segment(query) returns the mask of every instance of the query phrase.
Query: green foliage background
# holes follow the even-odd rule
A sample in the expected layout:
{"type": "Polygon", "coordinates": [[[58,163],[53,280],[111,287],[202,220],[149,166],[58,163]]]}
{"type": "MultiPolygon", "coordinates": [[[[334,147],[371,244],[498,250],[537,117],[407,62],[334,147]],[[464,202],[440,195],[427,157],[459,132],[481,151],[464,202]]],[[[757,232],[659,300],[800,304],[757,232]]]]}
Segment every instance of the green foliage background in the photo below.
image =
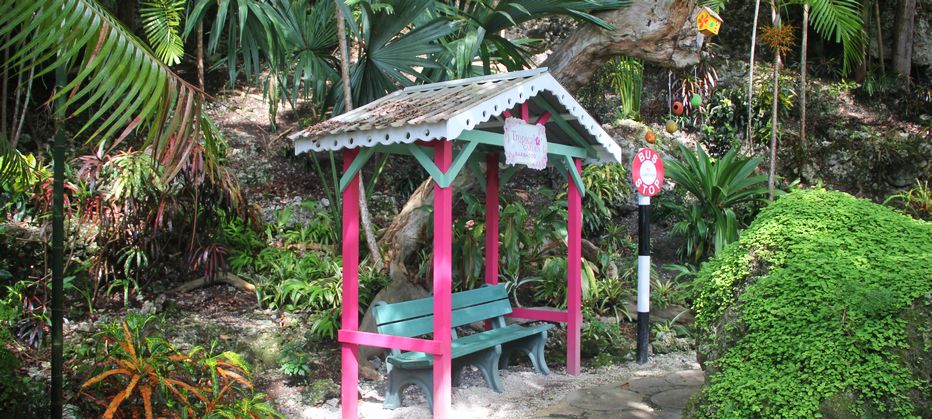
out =
{"type": "Polygon", "coordinates": [[[927,414],[929,407],[928,361],[930,353],[929,331],[932,285],[932,223],[912,219],[887,208],[839,192],[819,191],[794,191],[763,210],[739,240],[705,265],[696,281],[695,309],[700,330],[699,351],[711,373],[709,383],[692,403],[691,414],[701,417],[811,417],[819,415],[827,400],[840,398],[854,401],[846,406],[853,417],[865,416],[909,417],[927,414]]]}

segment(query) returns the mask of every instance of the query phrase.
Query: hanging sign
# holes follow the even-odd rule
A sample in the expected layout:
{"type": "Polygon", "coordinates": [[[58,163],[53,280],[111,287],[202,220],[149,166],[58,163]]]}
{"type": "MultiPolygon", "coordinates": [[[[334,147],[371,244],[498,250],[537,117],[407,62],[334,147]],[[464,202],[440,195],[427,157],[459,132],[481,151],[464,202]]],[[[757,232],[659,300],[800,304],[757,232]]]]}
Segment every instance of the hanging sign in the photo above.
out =
{"type": "Polygon", "coordinates": [[[504,127],[504,147],[506,163],[510,165],[522,164],[532,169],[541,170],[545,169],[547,165],[547,144],[545,126],[537,124],[529,124],[520,119],[510,117],[505,120],[504,127]]]}
{"type": "Polygon", "coordinates": [[[648,148],[642,148],[636,153],[632,167],[632,176],[635,187],[639,194],[646,197],[651,197],[657,195],[661,190],[664,178],[664,169],[662,161],[659,155],[655,150],[648,148]]]}

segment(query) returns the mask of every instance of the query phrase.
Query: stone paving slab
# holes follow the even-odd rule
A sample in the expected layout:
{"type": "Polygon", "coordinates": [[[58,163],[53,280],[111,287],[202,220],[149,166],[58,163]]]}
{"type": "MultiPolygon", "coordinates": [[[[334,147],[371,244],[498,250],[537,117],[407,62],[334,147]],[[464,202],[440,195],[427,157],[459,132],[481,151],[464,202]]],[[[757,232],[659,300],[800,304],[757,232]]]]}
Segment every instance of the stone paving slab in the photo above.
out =
{"type": "Polygon", "coordinates": [[[560,402],[537,413],[532,417],[537,418],[595,419],[600,418],[649,418],[680,419],[687,402],[692,395],[701,388],[703,381],[703,374],[701,370],[679,370],[656,375],[637,374],[626,382],[581,389],[568,393],[560,402]]]}

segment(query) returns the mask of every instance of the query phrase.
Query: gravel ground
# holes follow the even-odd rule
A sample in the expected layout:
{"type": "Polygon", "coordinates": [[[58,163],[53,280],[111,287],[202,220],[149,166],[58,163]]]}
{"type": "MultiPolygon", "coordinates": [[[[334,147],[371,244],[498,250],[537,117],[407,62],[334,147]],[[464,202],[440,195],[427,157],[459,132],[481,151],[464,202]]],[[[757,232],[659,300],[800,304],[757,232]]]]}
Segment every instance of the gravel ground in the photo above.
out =
{"type": "MultiPolygon", "coordinates": [[[[561,401],[566,395],[574,390],[625,381],[635,377],[655,376],[678,370],[699,370],[694,351],[657,355],[642,367],[633,362],[595,369],[585,369],[578,377],[565,375],[563,368],[552,368],[552,373],[547,376],[536,375],[529,367],[513,367],[501,372],[505,393],[498,394],[485,387],[478,371],[465,371],[462,386],[453,389],[452,417],[461,418],[511,419],[532,417],[536,412],[561,401]]],[[[431,414],[420,391],[411,387],[406,390],[402,408],[392,410],[383,410],[384,380],[380,382],[362,382],[360,386],[362,391],[359,412],[361,418],[378,418],[383,419],[400,418],[409,419],[430,418],[431,414]]],[[[320,406],[308,406],[300,410],[293,406],[284,413],[290,417],[315,418],[340,418],[340,407],[336,398],[320,406]]]]}

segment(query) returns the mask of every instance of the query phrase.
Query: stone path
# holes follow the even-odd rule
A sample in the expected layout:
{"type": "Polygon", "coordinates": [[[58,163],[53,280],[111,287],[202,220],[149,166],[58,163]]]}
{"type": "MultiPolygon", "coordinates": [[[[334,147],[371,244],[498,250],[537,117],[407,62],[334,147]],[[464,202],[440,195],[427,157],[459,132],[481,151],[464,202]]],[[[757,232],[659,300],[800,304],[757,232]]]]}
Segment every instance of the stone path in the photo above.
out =
{"type": "Polygon", "coordinates": [[[568,394],[558,403],[536,413],[533,417],[538,418],[614,419],[621,418],[681,418],[687,402],[694,393],[699,390],[703,382],[703,374],[701,370],[690,369],[668,372],[657,375],[637,375],[625,381],[576,390],[568,394]]]}
{"type": "MultiPolygon", "coordinates": [[[[567,375],[559,365],[551,365],[551,375],[540,375],[528,366],[514,366],[500,372],[505,392],[496,393],[487,387],[479,372],[468,369],[464,373],[462,385],[453,390],[451,416],[455,418],[501,419],[534,418],[594,419],[599,418],[679,418],[687,400],[699,387],[703,379],[694,352],[677,352],[652,356],[646,365],[638,365],[632,362],[595,368],[584,367],[582,373],[576,376],[567,375]]],[[[420,390],[414,387],[407,388],[401,409],[388,410],[381,407],[386,384],[384,379],[375,381],[361,381],[360,419],[430,419],[432,415],[420,390]]],[[[288,418],[337,419],[341,417],[339,399],[333,398],[322,404],[306,405],[296,387],[288,387],[294,392],[290,396],[283,393],[276,394],[276,404],[288,418]]]]}

